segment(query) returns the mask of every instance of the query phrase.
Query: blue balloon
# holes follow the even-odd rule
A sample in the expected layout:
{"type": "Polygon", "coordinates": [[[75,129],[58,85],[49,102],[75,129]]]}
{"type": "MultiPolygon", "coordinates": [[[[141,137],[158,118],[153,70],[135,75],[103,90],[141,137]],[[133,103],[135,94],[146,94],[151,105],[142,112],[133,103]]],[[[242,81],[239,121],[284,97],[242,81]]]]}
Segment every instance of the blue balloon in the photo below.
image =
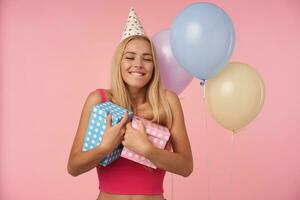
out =
{"type": "Polygon", "coordinates": [[[233,25],[230,18],[222,9],[215,5],[210,3],[196,3],[190,5],[180,12],[173,22],[171,30],[171,46],[174,56],[180,65],[196,77],[205,80],[209,79],[218,73],[229,61],[235,45],[235,33],[233,25]]]}

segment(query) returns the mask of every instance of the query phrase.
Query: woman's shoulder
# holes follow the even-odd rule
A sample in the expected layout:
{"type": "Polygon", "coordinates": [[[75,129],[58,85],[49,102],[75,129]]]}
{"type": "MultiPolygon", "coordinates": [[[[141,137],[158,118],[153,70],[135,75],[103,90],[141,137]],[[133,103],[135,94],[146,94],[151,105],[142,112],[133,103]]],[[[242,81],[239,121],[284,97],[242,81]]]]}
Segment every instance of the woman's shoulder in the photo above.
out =
{"type": "Polygon", "coordinates": [[[177,94],[174,92],[170,90],[165,89],[165,94],[168,101],[171,106],[175,104],[177,103],[175,102],[179,102],[179,98],[177,94]]]}
{"type": "MultiPolygon", "coordinates": [[[[90,92],[87,98],[87,102],[90,104],[94,104],[92,105],[98,104],[102,102],[103,102],[103,100],[100,93],[100,89],[96,89],[96,90],[90,92]]],[[[112,98],[111,91],[108,89],[103,89],[105,95],[107,99],[111,99],[112,98]]]]}

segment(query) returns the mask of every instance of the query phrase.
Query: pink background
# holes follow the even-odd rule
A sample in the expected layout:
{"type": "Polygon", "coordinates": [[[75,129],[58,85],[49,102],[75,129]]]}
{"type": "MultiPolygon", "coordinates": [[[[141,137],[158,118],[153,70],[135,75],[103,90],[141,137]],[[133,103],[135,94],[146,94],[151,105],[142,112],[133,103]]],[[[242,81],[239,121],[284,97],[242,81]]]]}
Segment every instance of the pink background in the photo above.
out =
{"type": "MultiPolygon", "coordinates": [[[[152,36],[164,28],[170,27],[176,15],[193,1],[96,1],[66,0],[62,1],[30,0],[1,0],[1,48],[0,52],[1,68],[1,89],[0,182],[0,199],[10,200],[21,199],[95,199],[98,193],[96,171],[94,170],[75,178],[67,173],[66,164],[84,101],[89,92],[99,87],[108,88],[110,80],[110,66],[113,50],[120,39],[130,6],[134,6],[149,36],[152,36]]],[[[232,139],[230,132],[221,127],[210,117],[202,100],[203,90],[199,85],[199,80],[195,79],[180,96],[194,156],[194,170],[192,175],[188,178],[168,174],[165,181],[165,194],[168,199],[180,200],[184,199],[245,200],[300,200],[300,161],[299,157],[300,143],[300,106],[299,83],[300,49],[300,2],[296,0],[276,1],[252,1],[217,0],[209,2],[215,3],[224,9],[231,17],[236,30],[236,46],[231,60],[244,62],[254,67],[261,75],[265,83],[266,91],[265,105],[259,116],[248,126],[243,129],[232,139]]]]}

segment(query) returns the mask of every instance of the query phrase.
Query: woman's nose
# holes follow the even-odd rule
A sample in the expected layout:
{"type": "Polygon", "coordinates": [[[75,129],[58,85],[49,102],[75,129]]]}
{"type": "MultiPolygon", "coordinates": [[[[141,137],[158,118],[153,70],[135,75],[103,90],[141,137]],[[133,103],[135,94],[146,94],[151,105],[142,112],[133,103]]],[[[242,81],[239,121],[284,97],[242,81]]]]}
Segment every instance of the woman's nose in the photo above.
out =
{"type": "Polygon", "coordinates": [[[134,67],[141,68],[142,66],[142,60],[140,58],[136,58],[134,61],[134,67]]]}

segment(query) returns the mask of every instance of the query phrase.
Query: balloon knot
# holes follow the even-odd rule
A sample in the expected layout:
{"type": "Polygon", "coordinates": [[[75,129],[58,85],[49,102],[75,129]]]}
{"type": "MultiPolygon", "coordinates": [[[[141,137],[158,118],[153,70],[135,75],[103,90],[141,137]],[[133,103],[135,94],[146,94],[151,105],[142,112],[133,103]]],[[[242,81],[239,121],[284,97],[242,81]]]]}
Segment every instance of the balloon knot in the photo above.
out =
{"type": "Polygon", "coordinates": [[[205,81],[207,80],[203,79],[200,81],[201,88],[202,87],[205,85],[205,81]]]}

